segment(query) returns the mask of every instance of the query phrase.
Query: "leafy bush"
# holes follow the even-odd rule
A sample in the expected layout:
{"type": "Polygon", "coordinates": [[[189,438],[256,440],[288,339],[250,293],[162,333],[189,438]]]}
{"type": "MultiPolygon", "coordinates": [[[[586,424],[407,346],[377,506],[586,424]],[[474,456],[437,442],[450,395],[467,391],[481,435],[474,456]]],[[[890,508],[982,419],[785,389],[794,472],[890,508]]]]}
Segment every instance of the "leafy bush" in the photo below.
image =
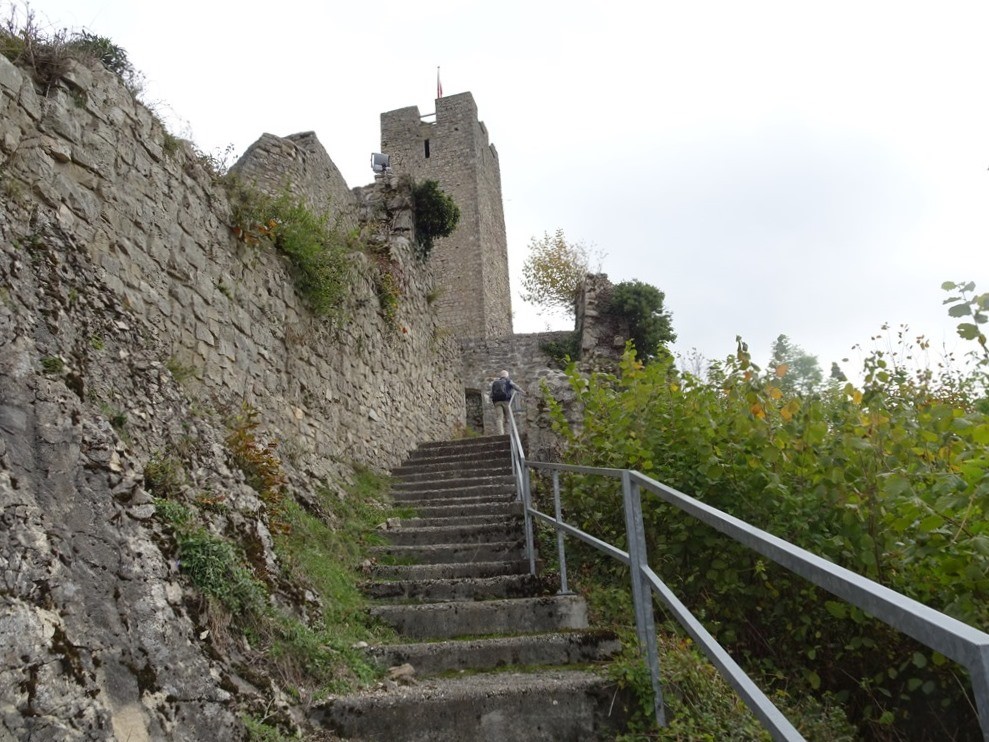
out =
{"type": "MultiPolygon", "coordinates": [[[[669,358],[645,366],[628,352],[617,375],[569,376],[583,414],[580,425],[571,430],[557,405],[554,424],[569,442],[567,463],[634,468],[755,525],[984,630],[989,626],[989,441],[989,419],[976,402],[980,387],[954,377],[909,372],[888,352],[876,351],[866,359],[863,389],[848,384],[821,395],[802,397],[782,392],[775,373],[762,374],[740,341],[737,353],[716,367],[709,381],[678,373],[669,358]]],[[[708,628],[752,671],[803,679],[807,693],[834,692],[870,734],[881,736],[888,724],[930,729],[931,738],[963,737],[972,720],[957,669],[950,662],[777,567],[671,507],[648,498],[645,513],[651,559],[696,614],[707,617],[708,628]]],[[[625,526],[612,488],[574,476],[568,490],[566,518],[597,536],[622,543],[625,526]]]]}
{"type": "MultiPolygon", "coordinates": [[[[627,742],[643,740],[770,740],[769,734],[728,683],[672,621],[659,625],[658,642],[660,676],[667,726],[659,729],[655,721],[653,692],[649,670],[639,651],[635,630],[628,570],[623,568],[619,579],[591,563],[581,569],[576,581],[581,592],[586,594],[595,625],[612,627],[619,635],[623,651],[608,667],[609,674],[621,691],[628,720],[628,733],[618,738],[627,742]]],[[[807,739],[834,742],[851,742],[859,737],[834,700],[827,696],[796,701],[783,692],[778,692],[772,700],[807,739]]]]}
{"type": "Polygon", "coordinates": [[[634,280],[616,284],[612,292],[607,311],[628,323],[629,335],[641,358],[648,359],[656,355],[659,346],[675,341],[677,335],[673,332],[671,316],[663,307],[665,294],[657,288],[644,282],[634,280]]]}
{"type": "Polygon", "coordinates": [[[551,360],[561,368],[565,367],[570,361],[579,359],[580,355],[580,335],[575,331],[569,333],[560,340],[548,340],[540,344],[540,349],[549,356],[551,360]]]}
{"type": "Polygon", "coordinates": [[[432,180],[426,180],[415,185],[413,189],[413,199],[415,215],[415,232],[417,244],[416,256],[421,260],[427,259],[436,238],[449,236],[455,230],[460,218],[460,210],[452,198],[441,190],[438,183],[432,180]]]}

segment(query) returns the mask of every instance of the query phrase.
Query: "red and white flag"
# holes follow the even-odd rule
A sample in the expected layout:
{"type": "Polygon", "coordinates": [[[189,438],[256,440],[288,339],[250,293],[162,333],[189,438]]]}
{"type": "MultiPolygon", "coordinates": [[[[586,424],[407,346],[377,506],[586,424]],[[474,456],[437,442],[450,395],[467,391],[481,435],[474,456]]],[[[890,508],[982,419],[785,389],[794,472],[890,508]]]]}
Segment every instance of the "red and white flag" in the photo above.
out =
{"type": "Polygon", "coordinates": [[[437,70],[437,98],[442,98],[443,96],[442,85],[440,79],[440,68],[438,65],[437,70]]]}

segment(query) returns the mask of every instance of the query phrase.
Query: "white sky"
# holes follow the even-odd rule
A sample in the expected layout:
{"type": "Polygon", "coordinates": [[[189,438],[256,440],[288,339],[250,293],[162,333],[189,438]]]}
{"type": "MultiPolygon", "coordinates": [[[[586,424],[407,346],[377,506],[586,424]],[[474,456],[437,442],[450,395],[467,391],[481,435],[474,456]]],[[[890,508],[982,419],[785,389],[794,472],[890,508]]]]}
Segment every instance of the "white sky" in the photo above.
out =
{"type": "MultiPolygon", "coordinates": [[[[412,104],[432,113],[438,64],[446,95],[471,90],[500,157],[510,263],[515,290],[529,239],[557,229],[606,253],[602,267],[615,282],[637,278],[665,290],[681,352],[694,346],[711,359],[730,354],[740,333],[763,365],[779,332],[818,357],[826,374],[832,360],[862,357],[850,347],[868,343],[884,321],[964,351],[941,304],[943,280],[972,280],[989,292],[989,42],[989,2],[625,2],[393,2],[222,1],[40,0],[30,7],[55,27],[86,28],[124,47],[149,84],[146,97],[178,133],[210,152],[232,144],[239,155],[265,131],[282,136],[313,129],[351,186],[370,183],[369,153],[379,148],[379,113],[412,104]]],[[[548,322],[514,296],[516,332],[545,330],[548,322]]]]}

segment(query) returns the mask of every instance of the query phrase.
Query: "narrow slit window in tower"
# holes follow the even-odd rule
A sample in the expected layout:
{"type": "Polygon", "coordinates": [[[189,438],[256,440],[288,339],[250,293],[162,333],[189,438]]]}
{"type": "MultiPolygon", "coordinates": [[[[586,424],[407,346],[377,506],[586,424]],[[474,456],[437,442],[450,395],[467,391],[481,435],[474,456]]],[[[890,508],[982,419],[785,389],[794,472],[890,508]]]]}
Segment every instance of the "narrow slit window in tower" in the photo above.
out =
{"type": "Polygon", "coordinates": [[[430,158],[430,140],[425,138],[424,143],[424,154],[425,158],[430,158]]]}

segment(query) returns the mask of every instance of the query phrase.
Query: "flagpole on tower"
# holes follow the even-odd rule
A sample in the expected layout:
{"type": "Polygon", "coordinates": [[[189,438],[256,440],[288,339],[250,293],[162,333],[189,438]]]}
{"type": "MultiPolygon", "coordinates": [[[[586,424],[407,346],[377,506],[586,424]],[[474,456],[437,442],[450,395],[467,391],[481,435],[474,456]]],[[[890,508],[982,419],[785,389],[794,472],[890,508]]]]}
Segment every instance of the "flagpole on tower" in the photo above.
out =
{"type": "Polygon", "coordinates": [[[441,67],[437,66],[437,98],[443,98],[442,85],[440,79],[440,68],[441,67]]]}

